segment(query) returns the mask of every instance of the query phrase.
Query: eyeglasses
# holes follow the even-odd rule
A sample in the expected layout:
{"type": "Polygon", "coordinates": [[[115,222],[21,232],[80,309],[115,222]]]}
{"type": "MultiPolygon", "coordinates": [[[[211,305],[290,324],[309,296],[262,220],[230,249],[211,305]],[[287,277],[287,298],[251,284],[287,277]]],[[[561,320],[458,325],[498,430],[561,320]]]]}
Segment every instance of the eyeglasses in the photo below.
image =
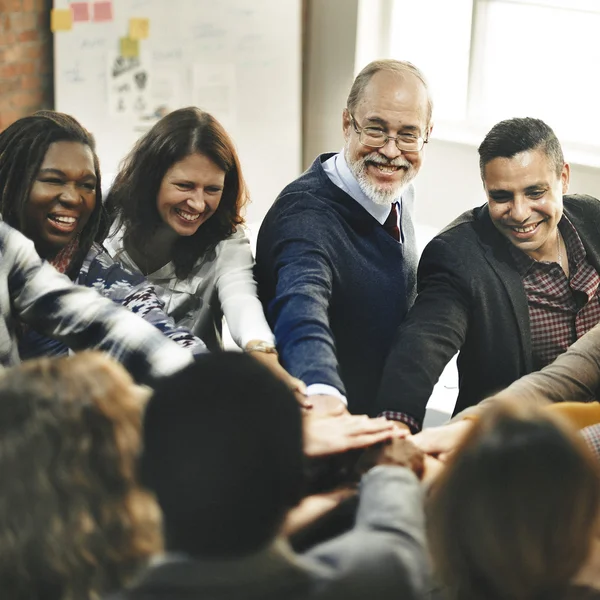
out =
{"type": "Polygon", "coordinates": [[[428,143],[428,139],[409,133],[404,133],[395,137],[387,135],[384,131],[378,128],[368,127],[360,129],[357,124],[352,114],[349,113],[350,118],[354,129],[359,136],[360,143],[367,147],[376,148],[381,148],[385,146],[391,138],[393,140],[398,150],[406,152],[420,152],[423,148],[424,144],[428,143]]]}

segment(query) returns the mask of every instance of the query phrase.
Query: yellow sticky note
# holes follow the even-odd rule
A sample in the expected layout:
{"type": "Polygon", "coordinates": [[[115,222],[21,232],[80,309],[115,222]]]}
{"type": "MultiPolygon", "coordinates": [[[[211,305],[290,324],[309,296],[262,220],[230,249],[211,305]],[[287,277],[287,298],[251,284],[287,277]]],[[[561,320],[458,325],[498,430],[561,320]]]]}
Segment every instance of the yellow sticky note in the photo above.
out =
{"type": "Polygon", "coordinates": [[[150,24],[148,18],[131,18],[129,21],[129,38],[133,40],[138,40],[147,39],[149,35],[149,28],[150,24]]]}
{"type": "Polygon", "coordinates": [[[72,29],[73,19],[73,15],[71,9],[51,9],[51,32],[64,31],[69,31],[72,29]]]}
{"type": "Polygon", "coordinates": [[[139,44],[138,40],[134,40],[126,37],[120,39],[120,53],[122,57],[130,58],[131,57],[139,57],[139,44]]]}

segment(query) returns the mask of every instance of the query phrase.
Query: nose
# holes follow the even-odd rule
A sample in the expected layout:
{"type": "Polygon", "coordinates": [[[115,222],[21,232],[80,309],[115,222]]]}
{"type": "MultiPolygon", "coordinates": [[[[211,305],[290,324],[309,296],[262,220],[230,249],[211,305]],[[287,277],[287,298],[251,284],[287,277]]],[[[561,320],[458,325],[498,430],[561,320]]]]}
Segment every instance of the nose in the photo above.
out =
{"type": "Polygon", "coordinates": [[[383,147],[379,148],[379,152],[385,156],[390,160],[396,158],[402,154],[396,145],[395,139],[389,138],[386,143],[383,147]]]}
{"type": "Polygon", "coordinates": [[[204,191],[201,189],[196,189],[191,193],[189,198],[187,199],[187,203],[189,207],[198,212],[203,212],[206,206],[206,203],[204,197],[204,191]]]}
{"type": "Polygon", "coordinates": [[[75,185],[67,184],[62,189],[59,197],[59,201],[63,204],[77,204],[82,202],[82,198],[77,191],[75,185]]]}
{"type": "Polygon", "coordinates": [[[515,197],[512,202],[511,207],[510,215],[512,220],[516,223],[525,223],[529,217],[531,213],[530,209],[529,204],[525,198],[515,197]]]}

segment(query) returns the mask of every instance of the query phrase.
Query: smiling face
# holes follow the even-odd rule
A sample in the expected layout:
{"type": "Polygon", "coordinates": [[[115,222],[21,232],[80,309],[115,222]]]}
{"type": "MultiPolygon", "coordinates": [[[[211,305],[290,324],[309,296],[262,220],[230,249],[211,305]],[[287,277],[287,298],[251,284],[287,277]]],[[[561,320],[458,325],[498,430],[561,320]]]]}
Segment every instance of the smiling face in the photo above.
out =
{"type": "Polygon", "coordinates": [[[37,250],[42,258],[51,259],[84,229],[96,205],[96,179],[93,154],[89,146],[76,142],[59,141],[49,146],[32,187],[25,211],[25,222],[22,232],[34,241],[37,250]]]}
{"type": "Polygon", "coordinates": [[[534,259],[550,261],[556,260],[557,252],[557,226],[563,214],[563,194],[567,193],[569,180],[569,165],[565,164],[558,174],[553,163],[541,149],[520,152],[511,158],[498,157],[485,164],[483,176],[484,187],[487,193],[490,216],[496,228],[516,247],[534,259]]]}
{"type": "MultiPolygon", "coordinates": [[[[356,106],[353,116],[359,129],[366,128],[376,128],[391,136],[412,135],[426,139],[430,131],[428,120],[428,97],[424,86],[418,78],[410,74],[402,75],[389,71],[379,71],[374,74],[365,87],[356,106]]],[[[399,196],[402,190],[417,174],[422,162],[423,152],[408,152],[398,150],[393,140],[389,140],[382,148],[375,149],[363,145],[351,122],[350,114],[346,108],[343,115],[343,125],[345,140],[345,159],[365,194],[378,204],[390,204],[399,196]]]]}
{"type": "Polygon", "coordinates": [[[166,173],[160,185],[157,200],[157,208],[162,221],[175,233],[179,236],[190,236],[196,233],[199,227],[213,215],[218,208],[224,188],[225,172],[204,154],[195,153],[174,164],[166,173]]]}

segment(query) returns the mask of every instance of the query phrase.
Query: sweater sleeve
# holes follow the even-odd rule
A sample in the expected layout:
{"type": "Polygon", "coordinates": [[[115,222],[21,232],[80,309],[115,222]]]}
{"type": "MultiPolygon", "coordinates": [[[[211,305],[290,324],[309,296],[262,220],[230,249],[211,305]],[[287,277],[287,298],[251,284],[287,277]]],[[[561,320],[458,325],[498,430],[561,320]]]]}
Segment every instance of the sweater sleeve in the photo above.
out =
{"type": "Polygon", "coordinates": [[[470,306],[468,285],[464,278],[465,268],[448,243],[440,238],[436,238],[426,247],[420,262],[418,272],[418,294],[414,305],[399,328],[386,362],[377,401],[377,411],[381,413],[391,411],[410,416],[421,424],[424,418],[426,406],[435,385],[448,362],[461,348],[466,338],[470,313],[470,306]]]}
{"type": "Polygon", "coordinates": [[[239,230],[222,242],[215,267],[216,271],[216,282],[220,304],[232,337],[238,346],[244,348],[249,341],[256,339],[274,343],[274,337],[264,315],[262,306],[257,295],[257,288],[253,273],[254,260],[252,254],[249,241],[243,231],[239,230]]]}
{"type": "Polygon", "coordinates": [[[334,266],[330,249],[335,246],[334,239],[340,236],[339,224],[324,211],[310,208],[282,211],[272,221],[263,223],[259,240],[258,259],[262,270],[268,269],[275,282],[274,298],[267,305],[268,318],[273,327],[280,357],[285,368],[308,385],[323,384],[331,386],[346,394],[339,374],[334,340],[329,321],[329,312],[334,276],[334,266]]]}
{"type": "Polygon", "coordinates": [[[600,386],[600,324],[598,324],[573,344],[552,363],[541,370],[522,377],[494,396],[457,414],[452,420],[476,417],[489,405],[499,400],[517,398],[523,403],[543,406],[552,402],[587,402],[594,399],[600,386]]]}

